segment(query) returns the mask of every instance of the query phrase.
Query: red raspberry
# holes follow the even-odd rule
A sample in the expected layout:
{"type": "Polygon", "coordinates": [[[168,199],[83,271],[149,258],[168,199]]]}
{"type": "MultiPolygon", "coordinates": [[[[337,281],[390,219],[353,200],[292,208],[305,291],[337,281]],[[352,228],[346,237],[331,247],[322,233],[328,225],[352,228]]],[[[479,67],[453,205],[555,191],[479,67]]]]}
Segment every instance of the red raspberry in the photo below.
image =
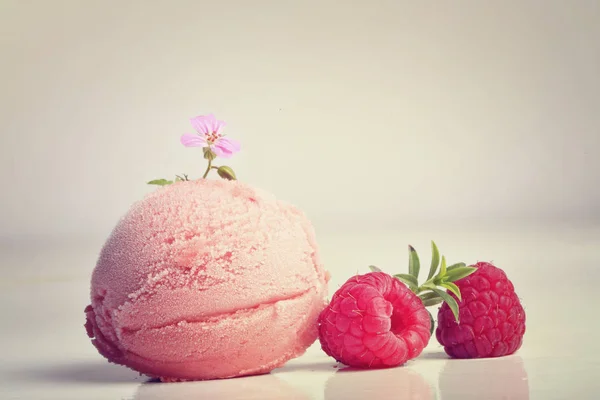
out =
{"type": "Polygon", "coordinates": [[[459,303],[459,323],[457,323],[448,305],[444,303],[439,310],[436,336],[439,343],[443,345],[446,352],[449,356],[456,358],[471,358],[498,357],[512,354],[521,347],[525,330],[525,312],[514,290],[514,286],[503,271],[489,263],[480,262],[472,266],[478,269],[473,274],[454,283],[460,288],[462,299],[459,303]]]}
{"type": "Polygon", "coordinates": [[[329,306],[319,315],[319,337],[323,351],[346,365],[365,368],[390,367],[400,365],[420,354],[430,339],[430,320],[429,315],[420,299],[407,287],[397,279],[385,273],[375,272],[350,278],[333,296],[329,306]]]}

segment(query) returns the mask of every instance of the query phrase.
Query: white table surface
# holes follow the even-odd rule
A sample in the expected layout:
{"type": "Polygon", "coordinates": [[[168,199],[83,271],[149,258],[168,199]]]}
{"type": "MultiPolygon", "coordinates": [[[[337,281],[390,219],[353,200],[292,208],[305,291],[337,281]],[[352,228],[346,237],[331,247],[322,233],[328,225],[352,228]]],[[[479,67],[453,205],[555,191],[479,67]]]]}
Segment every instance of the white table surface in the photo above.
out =
{"type": "Polygon", "coordinates": [[[597,399],[600,394],[600,359],[597,282],[600,277],[600,227],[541,226],[525,228],[422,229],[417,232],[365,232],[353,234],[321,234],[319,241],[324,262],[333,275],[330,292],[357,271],[364,273],[368,264],[377,264],[388,272],[405,271],[407,240],[421,249],[422,258],[428,260],[428,241],[432,236],[452,261],[492,260],[507,272],[524,304],[527,315],[527,330],[523,347],[513,356],[495,359],[471,360],[449,360],[434,337],[422,356],[401,367],[383,370],[355,371],[344,367],[322,353],[317,342],[305,355],[266,375],[225,380],[166,384],[151,382],[132,371],[106,362],[96,351],[85,334],[83,309],[88,303],[89,277],[102,241],[80,239],[7,239],[0,243],[0,306],[1,326],[0,399],[270,399],[597,399]]]}

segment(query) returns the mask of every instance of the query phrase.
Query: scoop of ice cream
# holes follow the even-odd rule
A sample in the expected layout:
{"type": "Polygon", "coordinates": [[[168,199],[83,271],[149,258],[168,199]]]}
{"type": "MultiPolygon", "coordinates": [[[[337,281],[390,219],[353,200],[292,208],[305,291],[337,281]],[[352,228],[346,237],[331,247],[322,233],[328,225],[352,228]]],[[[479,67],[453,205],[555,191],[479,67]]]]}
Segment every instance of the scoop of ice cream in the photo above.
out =
{"type": "Polygon", "coordinates": [[[265,373],[304,353],[317,337],[317,317],[325,305],[327,276],[319,258],[314,232],[309,221],[300,211],[268,194],[238,182],[202,179],[197,181],[180,182],[158,189],[134,205],[113,230],[102,250],[92,277],[91,304],[86,309],[86,329],[98,351],[110,361],[166,381],[208,379],[265,373]]]}

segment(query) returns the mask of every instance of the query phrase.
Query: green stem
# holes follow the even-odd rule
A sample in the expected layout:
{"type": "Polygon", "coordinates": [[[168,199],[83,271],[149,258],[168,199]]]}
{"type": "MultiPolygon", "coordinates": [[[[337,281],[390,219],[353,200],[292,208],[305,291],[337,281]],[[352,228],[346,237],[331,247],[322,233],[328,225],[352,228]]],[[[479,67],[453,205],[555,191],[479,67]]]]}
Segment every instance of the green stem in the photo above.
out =
{"type": "Polygon", "coordinates": [[[208,165],[206,170],[203,176],[203,179],[206,178],[211,169],[212,165],[212,161],[210,158],[208,161],[208,165]]]}
{"type": "Polygon", "coordinates": [[[429,284],[436,284],[435,281],[435,277],[428,280],[418,287],[415,293],[418,294],[426,290],[431,290],[430,288],[426,287],[425,286],[429,284]]]}

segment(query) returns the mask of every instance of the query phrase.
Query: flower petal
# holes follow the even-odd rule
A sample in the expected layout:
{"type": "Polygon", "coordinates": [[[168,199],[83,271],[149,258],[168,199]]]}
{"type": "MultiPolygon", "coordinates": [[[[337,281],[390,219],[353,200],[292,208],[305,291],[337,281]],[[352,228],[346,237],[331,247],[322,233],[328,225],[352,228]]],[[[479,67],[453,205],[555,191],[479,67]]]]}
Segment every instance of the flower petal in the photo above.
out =
{"type": "Polygon", "coordinates": [[[209,130],[209,133],[218,133],[221,128],[227,124],[223,121],[217,120],[213,114],[210,114],[206,116],[206,125],[209,130]]]}
{"type": "Polygon", "coordinates": [[[226,148],[222,147],[217,144],[215,144],[211,146],[212,151],[219,157],[224,158],[229,158],[234,154],[226,148]]]}
{"type": "Polygon", "coordinates": [[[197,116],[190,119],[191,124],[196,131],[201,134],[208,134],[213,132],[212,128],[213,128],[214,121],[215,119],[213,115],[208,115],[206,116],[197,116]]]}
{"type": "Polygon", "coordinates": [[[207,145],[207,141],[204,137],[197,134],[185,134],[181,136],[181,142],[184,146],[189,147],[204,147],[207,145]]]}
{"type": "Polygon", "coordinates": [[[241,147],[240,143],[237,141],[233,139],[231,139],[227,137],[221,137],[216,141],[215,145],[222,148],[228,152],[232,154],[233,154],[240,151],[241,147]]]}
{"type": "Polygon", "coordinates": [[[226,121],[216,120],[216,118],[213,127],[213,132],[217,132],[217,133],[226,125],[226,121]]]}

